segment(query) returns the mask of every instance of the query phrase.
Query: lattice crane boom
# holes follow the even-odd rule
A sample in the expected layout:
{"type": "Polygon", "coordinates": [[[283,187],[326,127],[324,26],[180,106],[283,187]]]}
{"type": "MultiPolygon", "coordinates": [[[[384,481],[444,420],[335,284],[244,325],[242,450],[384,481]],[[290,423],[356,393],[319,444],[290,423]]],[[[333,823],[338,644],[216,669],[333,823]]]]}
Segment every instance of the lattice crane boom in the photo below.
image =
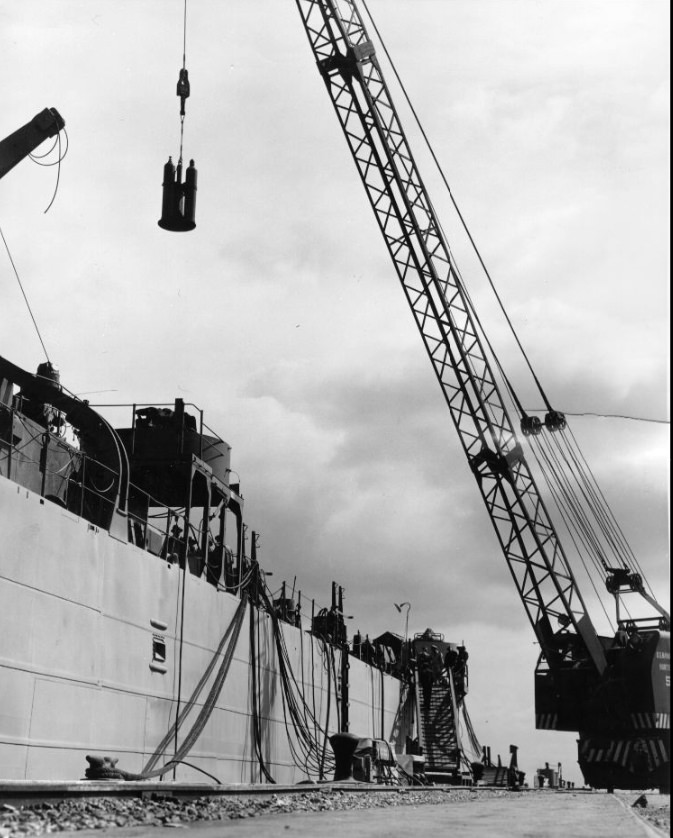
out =
{"type": "Polygon", "coordinates": [[[562,547],[517,438],[458,273],[402,127],[362,19],[353,0],[296,0],[309,41],[405,294],[435,372],[508,565],[544,655],[552,669],[573,633],[599,675],[606,668],[605,656],[562,547]]]}

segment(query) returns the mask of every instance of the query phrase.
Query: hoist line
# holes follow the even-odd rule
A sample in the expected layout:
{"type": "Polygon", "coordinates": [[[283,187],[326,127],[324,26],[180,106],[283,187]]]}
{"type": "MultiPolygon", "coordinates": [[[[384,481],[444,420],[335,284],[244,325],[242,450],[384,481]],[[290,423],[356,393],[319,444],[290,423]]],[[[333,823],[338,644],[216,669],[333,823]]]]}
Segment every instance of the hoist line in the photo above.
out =
{"type": "Polygon", "coordinates": [[[28,309],[30,315],[46,358],[49,363],[51,363],[43,340],[38,326],[29,302],[12,256],[7,242],[1,227],[0,228],[0,235],[2,238],[12,267],[28,309]]]}
{"type": "MultiPolygon", "coordinates": [[[[186,71],[186,39],[187,17],[187,0],[184,0],[183,11],[183,64],[182,69],[186,71]]],[[[180,120],[180,147],[178,165],[181,165],[183,161],[183,151],[184,125],[185,115],[181,113],[180,120]]]]}
{"type": "Polygon", "coordinates": [[[568,445],[567,450],[576,469],[577,479],[582,478],[582,483],[587,501],[604,533],[606,539],[623,563],[628,567],[633,557],[633,554],[628,544],[620,538],[620,534],[613,524],[614,517],[603,496],[597,495],[593,485],[572,447],[568,445]]]}
{"type": "Polygon", "coordinates": [[[183,23],[183,69],[187,68],[186,67],[186,38],[187,16],[187,0],[184,0],[183,23]]]}
{"type": "MultiPolygon", "coordinates": [[[[571,431],[569,439],[562,430],[561,437],[557,437],[556,441],[560,453],[577,482],[588,507],[596,520],[607,544],[623,565],[634,572],[638,572],[644,581],[644,577],[632,549],[619,525],[613,512],[608,502],[585,459],[571,431]],[[567,454],[563,454],[562,443],[566,446],[567,454]]],[[[606,562],[603,569],[609,570],[606,562]]]]}
{"type": "Polygon", "coordinates": [[[557,495],[563,497],[566,508],[572,517],[575,528],[580,536],[597,572],[602,576],[604,572],[605,563],[603,555],[603,551],[594,531],[587,519],[585,511],[581,508],[567,478],[557,460],[548,440],[535,438],[548,469],[548,473],[553,478],[557,488],[557,495]]]}
{"type": "MultiPolygon", "coordinates": [[[[553,460],[559,461],[552,449],[552,444],[549,439],[538,440],[541,455],[548,465],[549,472],[544,470],[538,460],[545,479],[566,527],[573,542],[592,586],[611,626],[612,622],[608,615],[600,595],[587,568],[576,540],[572,532],[573,528],[581,541],[600,577],[605,578],[605,572],[608,568],[605,561],[603,547],[597,544],[597,535],[595,530],[587,519],[585,511],[578,506],[577,496],[567,488],[563,489],[563,482],[559,479],[553,464],[553,460]],[[556,490],[551,484],[549,474],[554,475],[558,484],[556,490]],[[571,529],[568,521],[569,516],[574,521],[571,529]],[[542,449],[543,444],[547,446],[549,450],[545,453],[542,449]],[[597,564],[599,555],[601,564],[597,564]],[[560,499],[561,494],[565,500],[560,499]]],[[[613,542],[621,534],[629,553],[633,554],[620,529],[617,534],[614,526],[609,527],[607,532],[601,521],[599,513],[589,498],[587,503],[592,513],[597,520],[604,537],[608,544],[616,553],[620,554],[625,566],[633,569],[634,565],[640,572],[643,583],[647,584],[635,558],[630,563],[628,554],[620,553],[619,546],[613,542]]],[[[629,609],[621,599],[621,606],[626,613],[630,617],[629,609]]],[[[605,506],[614,521],[614,516],[606,501],[605,506]]]]}
{"type": "Polygon", "coordinates": [[[526,353],[483,259],[455,199],[442,167],[437,157],[393,61],[389,53],[365,0],[361,0],[364,8],[377,35],[406,101],[439,173],[459,219],[494,294],[505,319],[523,356],[542,398],[549,411],[554,411],[526,353]]]}
{"type": "Polygon", "coordinates": [[[566,474],[563,468],[564,462],[568,471],[579,486],[581,497],[580,499],[573,489],[569,478],[566,478],[567,485],[566,492],[569,501],[577,511],[577,515],[587,535],[587,543],[593,544],[595,553],[600,562],[600,566],[596,565],[598,571],[603,577],[608,568],[605,546],[600,541],[599,534],[587,515],[587,510],[592,514],[594,519],[598,522],[598,527],[604,538],[613,551],[619,553],[618,548],[612,542],[611,536],[602,523],[600,515],[591,499],[582,486],[577,475],[573,470],[567,458],[559,448],[555,454],[551,440],[545,440],[550,456],[554,458],[560,473],[566,474]],[[586,507],[581,506],[583,497],[586,507]]]}
{"type": "Polygon", "coordinates": [[[587,470],[591,476],[593,483],[603,499],[606,506],[609,510],[615,526],[620,534],[623,541],[627,547],[635,568],[640,575],[643,581],[650,589],[650,593],[654,596],[653,592],[646,580],[644,574],[635,554],[629,544],[625,534],[622,530],[616,517],[612,511],[599,485],[574,436],[570,427],[568,425],[567,429],[576,447],[578,454],[587,470]]]}
{"type": "Polygon", "coordinates": [[[183,159],[183,149],[184,127],[184,119],[185,119],[184,115],[181,115],[180,120],[180,147],[179,154],[178,165],[182,165],[183,159]]]}
{"type": "Polygon", "coordinates": [[[591,552],[584,543],[580,545],[577,540],[584,542],[584,538],[574,517],[566,507],[553,483],[549,473],[540,461],[540,456],[545,460],[542,450],[539,454],[533,446],[533,453],[553,501],[556,506],[561,519],[572,542],[580,562],[607,620],[609,626],[613,628],[612,620],[603,601],[602,596],[596,585],[593,574],[590,572],[583,554],[583,549],[587,554],[592,564],[596,567],[595,559],[591,556],[591,552]]]}
{"type": "MultiPolygon", "coordinates": [[[[591,561],[598,576],[604,580],[605,576],[603,551],[591,526],[586,518],[586,514],[578,504],[576,497],[565,481],[559,478],[558,470],[554,465],[553,452],[543,450],[543,445],[550,446],[549,440],[537,441],[541,455],[548,467],[548,472],[544,475],[549,485],[552,478],[557,486],[554,490],[554,498],[559,508],[563,507],[566,513],[566,517],[572,519],[572,527],[581,541],[591,561]]],[[[565,520],[566,527],[570,530],[569,521],[565,520]]],[[[587,569],[587,574],[591,577],[587,569]]]]}
{"type": "MultiPolygon", "coordinates": [[[[559,444],[558,453],[561,468],[565,465],[569,473],[574,478],[582,498],[577,500],[578,506],[581,510],[581,499],[585,502],[586,508],[590,511],[598,525],[599,530],[610,547],[625,562],[618,545],[613,543],[609,526],[604,521],[601,513],[600,506],[595,504],[595,498],[591,497],[586,481],[580,479],[581,473],[575,471],[570,460],[559,444]]],[[[603,568],[607,572],[609,568],[606,552],[601,544],[597,549],[603,568]]],[[[598,539],[596,530],[584,512],[587,527],[591,530],[592,534],[598,545],[598,539]]],[[[573,492],[574,498],[578,496],[573,492]]]]}

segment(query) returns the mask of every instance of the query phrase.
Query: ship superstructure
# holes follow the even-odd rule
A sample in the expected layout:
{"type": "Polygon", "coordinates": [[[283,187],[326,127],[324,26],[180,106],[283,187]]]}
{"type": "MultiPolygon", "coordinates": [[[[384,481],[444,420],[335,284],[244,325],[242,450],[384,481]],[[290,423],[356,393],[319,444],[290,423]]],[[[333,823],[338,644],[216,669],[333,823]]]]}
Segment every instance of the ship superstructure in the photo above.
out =
{"type": "MultiPolygon", "coordinates": [[[[335,767],[329,737],[344,731],[386,746],[377,751],[402,754],[417,735],[411,667],[381,641],[374,659],[364,659],[348,644],[340,589],[333,585],[332,605],[302,616],[301,603],[289,596],[270,598],[257,555],[255,532],[248,543],[240,484],[231,482],[230,446],[207,427],[201,411],[178,400],[171,405],[133,405],[129,426],[116,429],[88,404],[65,391],[53,366],[42,364],[35,376],[0,358],[0,529],[4,548],[0,576],[0,673],[0,777],[14,779],[76,779],[83,774],[87,755],[104,754],[125,775],[194,777],[195,768],[225,782],[290,782],[331,779],[335,767]]],[[[387,766],[386,782],[400,777],[387,766]]]]}

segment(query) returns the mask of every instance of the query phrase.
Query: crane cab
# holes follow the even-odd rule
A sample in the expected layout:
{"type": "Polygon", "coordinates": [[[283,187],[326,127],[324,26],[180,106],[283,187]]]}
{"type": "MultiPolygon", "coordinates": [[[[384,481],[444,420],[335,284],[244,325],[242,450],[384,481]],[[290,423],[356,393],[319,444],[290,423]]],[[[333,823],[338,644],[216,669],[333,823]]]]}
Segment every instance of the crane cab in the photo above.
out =
{"type": "Polygon", "coordinates": [[[622,620],[614,637],[601,637],[608,665],[602,676],[570,654],[560,667],[549,668],[544,660],[539,661],[535,677],[536,728],[579,731],[578,761],[586,782],[595,788],[667,789],[669,784],[668,768],[670,761],[670,627],[665,619],[622,620]]]}

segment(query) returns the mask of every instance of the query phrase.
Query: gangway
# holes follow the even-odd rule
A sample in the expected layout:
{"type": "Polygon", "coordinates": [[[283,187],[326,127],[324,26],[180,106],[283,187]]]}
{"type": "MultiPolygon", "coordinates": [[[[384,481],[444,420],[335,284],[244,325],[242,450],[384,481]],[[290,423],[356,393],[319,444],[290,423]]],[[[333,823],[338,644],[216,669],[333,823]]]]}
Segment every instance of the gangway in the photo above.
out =
{"type": "MultiPolygon", "coordinates": [[[[416,635],[412,642],[414,669],[418,740],[425,762],[425,775],[430,781],[455,784],[461,781],[461,746],[458,722],[458,706],[462,697],[456,688],[456,673],[453,666],[444,663],[453,656],[458,660],[459,656],[455,645],[444,641],[443,635],[427,631],[416,635]]],[[[464,686],[464,678],[460,678],[464,686]]]]}

